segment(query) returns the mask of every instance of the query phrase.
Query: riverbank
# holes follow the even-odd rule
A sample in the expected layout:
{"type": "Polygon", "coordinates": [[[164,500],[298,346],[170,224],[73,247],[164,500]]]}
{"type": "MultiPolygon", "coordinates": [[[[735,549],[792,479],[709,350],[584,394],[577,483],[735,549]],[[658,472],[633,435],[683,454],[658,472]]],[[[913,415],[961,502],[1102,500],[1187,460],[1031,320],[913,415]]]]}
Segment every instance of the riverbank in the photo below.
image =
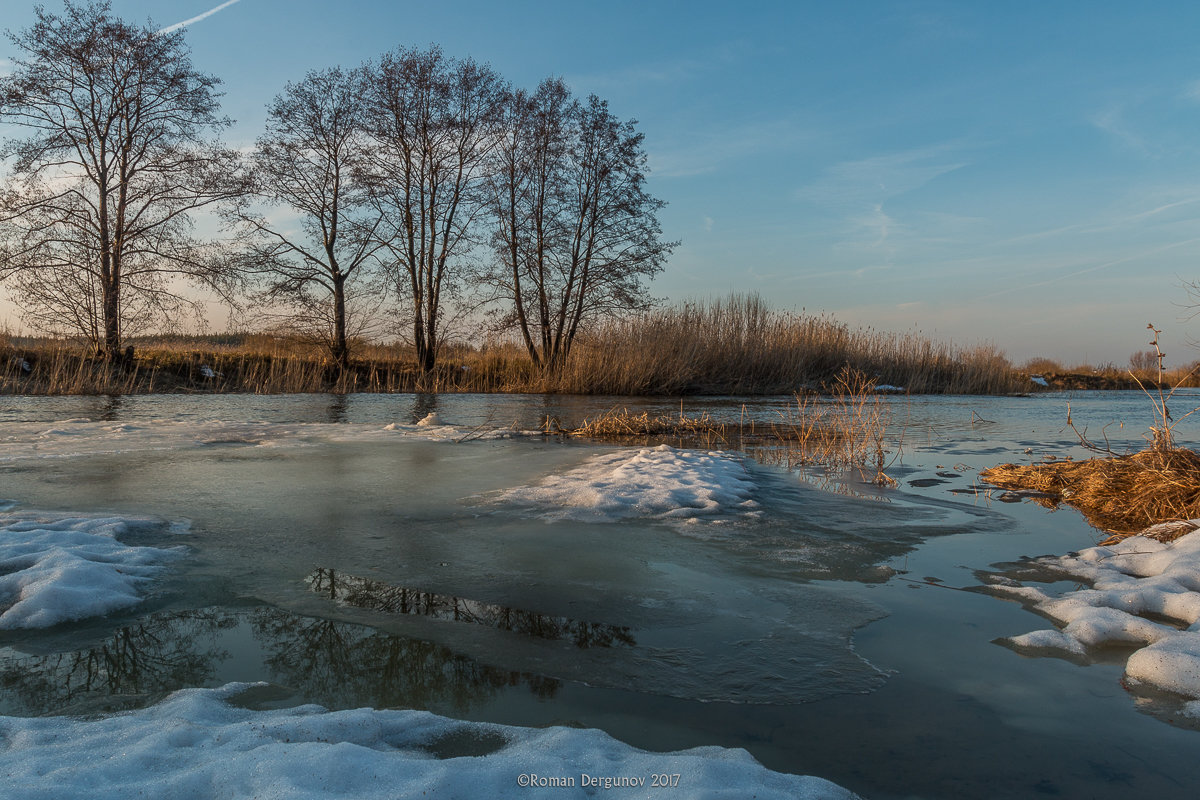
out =
{"type": "Polygon", "coordinates": [[[127,341],[129,348],[113,364],[96,357],[83,343],[10,336],[0,340],[0,393],[37,395],[179,393],[458,392],[652,396],[772,395],[830,391],[847,366],[869,377],[880,390],[916,394],[1008,394],[1029,392],[1036,385],[997,349],[987,344],[966,347],[935,341],[915,332],[897,334],[847,326],[828,316],[770,310],[758,297],[741,296],[711,303],[678,305],[608,322],[578,336],[565,363],[553,370],[542,370],[523,343],[507,339],[444,345],[434,371],[420,371],[411,347],[354,341],[348,365],[340,369],[319,344],[281,335],[232,333],[213,336],[150,337],[127,341]]]}

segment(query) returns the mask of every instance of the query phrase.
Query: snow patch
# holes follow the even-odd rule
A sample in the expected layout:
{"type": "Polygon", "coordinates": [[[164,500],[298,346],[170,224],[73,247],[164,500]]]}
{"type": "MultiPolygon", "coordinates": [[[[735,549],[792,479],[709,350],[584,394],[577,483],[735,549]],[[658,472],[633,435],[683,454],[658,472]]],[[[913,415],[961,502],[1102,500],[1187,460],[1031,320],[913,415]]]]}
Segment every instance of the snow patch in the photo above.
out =
{"type": "Polygon", "coordinates": [[[117,537],[138,524],[157,524],[154,520],[117,517],[56,517],[27,512],[0,516],[0,629],[43,628],[63,622],[98,616],[138,604],[156,576],[164,569],[163,564],[184,554],[182,547],[162,548],[122,544],[117,537]]]}
{"type": "Polygon", "coordinates": [[[672,789],[650,789],[654,775],[679,775],[679,796],[691,798],[855,798],[852,793],[824,779],[771,772],[743,750],[707,747],[672,753],[649,753],[624,745],[598,730],[562,728],[532,729],[451,720],[423,711],[361,709],[331,712],[315,705],[255,712],[225,702],[257,686],[231,683],[219,689],[184,689],[148,709],[96,719],[0,717],[0,770],[12,795],[28,798],[73,797],[114,800],[135,796],[192,798],[199,800],[257,797],[308,800],[414,797],[463,798],[543,796],[549,786],[555,798],[642,798],[672,789]]]}
{"type": "Polygon", "coordinates": [[[728,453],[679,450],[666,445],[596,455],[579,467],[559,475],[547,477],[537,485],[507,490],[494,497],[494,501],[553,510],[543,513],[545,517],[607,522],[636,517],[685,520],[722,514],[758,515],[758,503],[752,498],[757,488],[740,459],[728,453]]]}
{"type": "Polygon", "coordinates": [[[1092,585],[1088,588],[1053,596],[1029,587],[992,586],[992,591],[1027,602],[1033,609],[1063,624],[1062,630],[1044,630],[1010,638],[1009,643],[1024,648],[1046,648],[1083,656],[1091,648],[1112,645],[1138,646],[1127,662],[1126,677],[1133,684],[1143,683],[1190,698],[1200,698],[1200,533],[1190,533],[1168,544],[1142,536],[1131,537],[1113,545],[1093,547],[1067,556],[1039,558],[1037,564],[1092,585]]]}

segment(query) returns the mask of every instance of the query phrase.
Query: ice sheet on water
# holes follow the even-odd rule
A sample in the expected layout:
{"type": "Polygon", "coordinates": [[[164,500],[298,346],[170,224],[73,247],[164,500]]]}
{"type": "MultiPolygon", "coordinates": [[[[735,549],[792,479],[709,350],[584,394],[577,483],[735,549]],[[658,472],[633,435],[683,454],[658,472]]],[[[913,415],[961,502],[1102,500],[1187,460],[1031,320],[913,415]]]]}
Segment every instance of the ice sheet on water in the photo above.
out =
{"type": "Polygon", "coordinates": [[[756,486],[742,461],[730,453],[683,450],[661,445],[654,448],[624,449],[592,456],[582,465],[560,475],[547,476],[536,485],[507,490],[492,497],[493,502],[534,507],[544,518],[607,522],[637,517],[670,520],[686,520],[704,516],[735,514],[745,516],[758,515],[758,503],[753,499],[756,486]]]}
{"type": "Polygon", "coordinates": [[[202,420],[158,419],[135,423],[116,423],[75,418],[55,422],[49,426],[44,422],[0,423],[0,462],[41,457],[63,457],[157,450],[182,450],[216,444],[236,444],[270,446],[302,445],[317,441],[354,442],[394,441],[398,435],[410,439],[453,442],[510,438],[521,436],[542,436],[541,431],[527,431],[491,424],[468,426],[450,424],[432,414],[415,424],[334,423],[230,422],[216,419],[202,420]]]}
{"type": "Polygon", "coordinates": [[[1063,625],[1062,630],[1043,630],[1009,638],[1008,643],[1025,650],[1055,650],[1074,655],[1085,655],[1090,649],[1107,645],[1122,645],[1138,647],[1128,658],[1125,677],[1133,684],[1146,684],[1190,698],[1200,698],[1200,533],[1190,533],[1168,544],[1143,536],[1130,537],[1114,545],[1094,547],[1061,557],[1038,558],[1037,565],[1086,582],[1091,587],[1054,595],[1032,587],[992,585],[992,592],[1018,599],[1063,625]]]}
{"type": "Polygon", "coordinates": [[[25,512],[0,512],[0,629],[43,628],[63,622],[98,616],[138,604],[155,578],[164,570],[164,564],[183,555],[182,547],[165,548],[124,544],[117,538],[133,527],[158,524],[155,520],[124,517],[84,517],[25,512]]]}
{"type": "Polygon", "coordinates": [[[141,796],[227,799],[257,797],[322,800],[329,798],[393,798],[398,795],[461,798],[524,796],[542,786],[551,787],[555,797],[644,797],[653,792],[682,791],[685,797],[854,798],[849,791],[819,778],[768,771],[743,750],[707,747],[671,753],[651,753],[628,747],[598,730],[561,728],[532,729],[456,721],[422,711],[359,709],[332,712],[312,705],[280,710],[254,711],[227,703],[254,686],[231,683],[219,689],[191,689],[177,692],[155,706],[136,712],[93,719],[0,717],[0,769],[13,796],[32,798],[75,796],[102,800],[141,796]],[[678,789],[651,789],[654,775],[679,775],[678,789]]]}

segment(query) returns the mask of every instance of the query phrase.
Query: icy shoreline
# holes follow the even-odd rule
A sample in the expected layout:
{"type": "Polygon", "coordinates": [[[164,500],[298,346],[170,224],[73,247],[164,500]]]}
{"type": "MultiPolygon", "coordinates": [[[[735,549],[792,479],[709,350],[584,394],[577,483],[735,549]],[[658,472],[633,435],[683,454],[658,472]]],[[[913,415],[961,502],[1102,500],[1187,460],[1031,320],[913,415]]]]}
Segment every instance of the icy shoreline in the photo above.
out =
{"type": "Polygon", "coordinates": [[[262,690],[263,684],[229,684],[219,689],[185,689],[146,709],[94,719],[0,717],[0,771],[10,792],[25,798],[89,797],[93,800],[121,800],[130,796],[185,797],[195,800],[246,798],[313,800],[413,797],[462,798],[594,797],[637,798],[659,795],[699,800],[734,796],[772,799],[849,800],[856,795],[821,778],[770,772],[742,749],[706,747],[671,753],[651,753],[630,747],[595,729],[562,728],[533,729],[453,720],[422,711],[365,709],[330,711],[311,705],[279,710],[254,711],[231,704],[240,695],[262,690]]]}
{"type": "Polygon", "coordinates": [[[1137,647],[1129,656],[1125,670],[1126,682],[1132,686],[1147,685],[1187,698],[1185,713],[1200,718],[1200,533],[1194,532],[1166,544],[1144,536],[1131,537],[1110,546],[1098,546],[1060,557],[1041,557],[1032,563],[1056,575],[1081,581],[1091,587],[1057,594],[998,578],[989,585],[990,591],[1019,601],[1064,626],[1059,629],[1045,629],[1007,638],[1006,643],[1021,652],[1058,654],[1081,657],[1096,648],[1115,646],[1137,647]]]}

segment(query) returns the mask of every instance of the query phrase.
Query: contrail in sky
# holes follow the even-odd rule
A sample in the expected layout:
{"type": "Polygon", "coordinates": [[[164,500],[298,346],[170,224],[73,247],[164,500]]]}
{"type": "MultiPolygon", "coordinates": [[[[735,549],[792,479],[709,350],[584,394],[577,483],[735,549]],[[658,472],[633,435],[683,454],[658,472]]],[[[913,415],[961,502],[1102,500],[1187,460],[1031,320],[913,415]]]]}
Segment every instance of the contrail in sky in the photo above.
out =
{"type": "Polygon", "coordinates": [[[184,21],[165,27],[158,31],[159,34],[169,33],[202,20],[240,1],[241,0],[225,0],[227,1],[203,13],[184,21]]]}

